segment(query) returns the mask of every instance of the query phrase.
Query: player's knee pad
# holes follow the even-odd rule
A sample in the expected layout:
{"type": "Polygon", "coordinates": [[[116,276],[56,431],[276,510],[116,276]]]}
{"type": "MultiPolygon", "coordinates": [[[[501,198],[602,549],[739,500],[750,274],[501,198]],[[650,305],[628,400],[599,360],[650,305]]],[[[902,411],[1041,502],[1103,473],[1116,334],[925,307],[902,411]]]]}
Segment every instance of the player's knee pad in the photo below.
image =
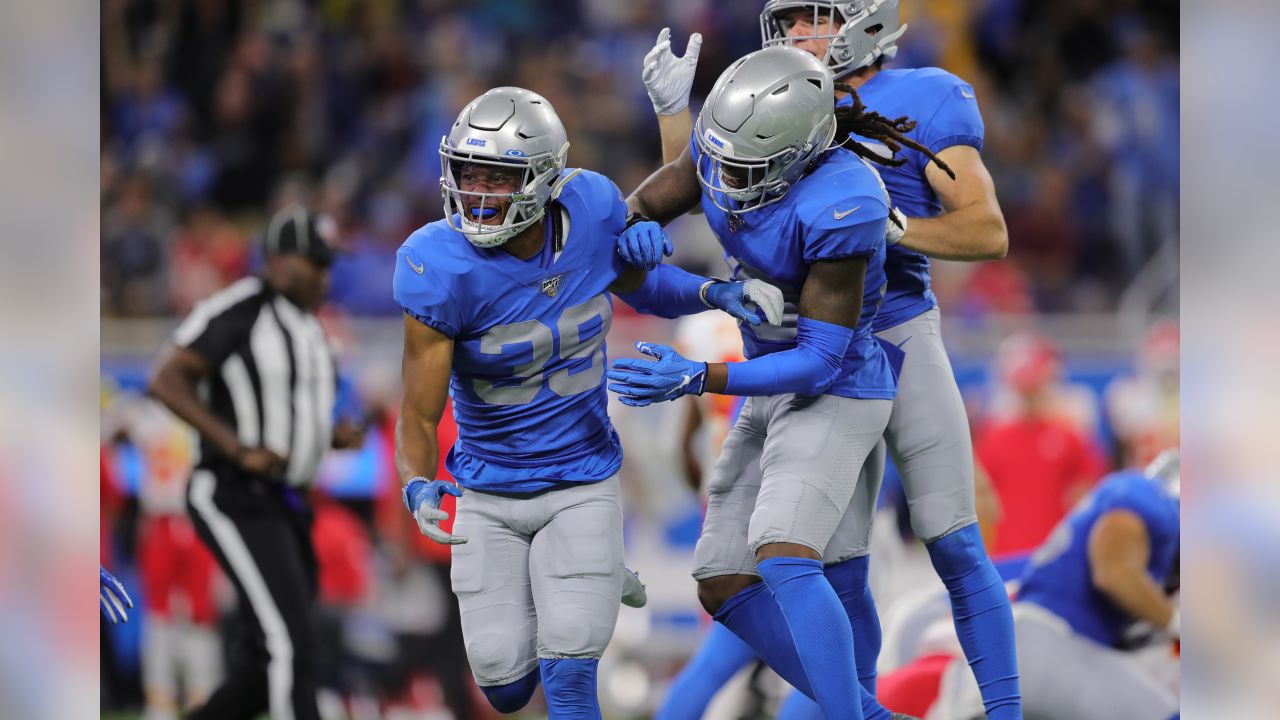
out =
{"type": "Polygon", "coordinates": [[[540,676],[539,669],[535,669],[519,679],[507,684],[481,687],[482,691],[493,708],[501,713],[513,713],[523,708],[529,701],[537,687],[540,676]]]}
{"type": "Polygon", "coordinates": [[[506,679],[521,669],[522,664],[529,662],[532,658],[521,659],[521,643],[500,628],[482,631],[465,638],[467,658],[475,677],[481,682],[506,679]]]}
{"type": "Polygon", "coordinates": [[[549,715],[554,718],[568,720],[600,720],[600,712],[596,691],[597,672],[599,661],[595,658],[544,658],[539,661],[549,715]]]}
{"type": "Polygon", "coordinates": [[[572,604],[563,604],[548,608],[542,608],[538,617],[539,650],[558,656],[583,657],[600,657],[611,638],[616,620],[617,606],[612,607],[612,614],[600,614],[572,604]]]}
{"type": "Polygon", "coordinates": [[[939,576],[948,587],[954,582],[986,582],[975,575],[983,574],[974,572],[991,566],[984,547],[978,524],[975,522],[960,528],[926,545],[931,561],[939,576]]]}

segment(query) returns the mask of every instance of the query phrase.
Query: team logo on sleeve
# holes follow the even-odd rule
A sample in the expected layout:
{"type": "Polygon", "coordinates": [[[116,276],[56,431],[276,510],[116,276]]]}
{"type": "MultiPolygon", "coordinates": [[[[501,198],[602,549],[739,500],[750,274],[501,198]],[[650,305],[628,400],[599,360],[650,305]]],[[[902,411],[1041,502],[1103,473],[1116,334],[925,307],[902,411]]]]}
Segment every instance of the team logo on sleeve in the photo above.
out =
{"type": "Polygon", "coordinates": [[[551,298],[555,298],[559,293],[564,275],[560,274],[543,279],[540,289],[541,293],[551,298]]]}

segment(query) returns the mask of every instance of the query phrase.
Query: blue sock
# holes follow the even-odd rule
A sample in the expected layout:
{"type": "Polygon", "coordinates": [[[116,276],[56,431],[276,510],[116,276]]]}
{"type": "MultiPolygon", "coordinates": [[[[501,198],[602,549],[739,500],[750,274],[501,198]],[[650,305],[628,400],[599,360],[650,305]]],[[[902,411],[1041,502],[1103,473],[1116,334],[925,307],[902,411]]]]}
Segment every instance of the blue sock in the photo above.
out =
{"type": "Polygon", "coordinates": [[[821,561],[815,559],[788,557],[772,557],[757,563],[757,568],[782,612],[816,701],[827,717],[857,720],[863,720],[852,633],[843,607],[837,595],[823,574],[821,561]]]}
{"type": "Polygon", "coordinates": [[[716,693],[740,670],[757,658],[756,653],[749,645],[720,623],[713,623],[698,650],[673,681],[662,705],[654,716],[656,720],[697,720],[701,718],[716,693]]]}
{"type": "Polygon", "coordinates": [[[932,564],[949,591],[956,631],[968,662],[979,686],[989,720],[1022,720],[1022,710],[1011,605],[1002,580],[985,552],[977,523],[973,523],[926,545],[932,564]]]}
{"type": "MultiPolygon", "coordinates": [[[[812,692],[784,616],[776,601],[764,583],[756,583],[743,589],[727,600],[716,614],[715,619],[749,644],[759,657],[785,680],[812,701],[812,692]]],[[[864,720],[889,720],[891,714],[862,688],[858,685],[864,720]]]]}
{"type": "Polygon", "coordinates": [[[538,684],[540,677],[539,670],[535,668],[523,677],[505,685],[493,686],[486,686],[480,688],[494,709],[501,713],[513,713],[521,709],[528,703],[538,684]]]}
{"type": "Polygon", "coordinates": [[[824,567],[824,573],[839,597],[852,626],[859,683],[872,695],[876,694],[877,663],[882,643],[882,629],[868,580],[869,556],[860,556],[824,567]]]}
{"type": "Polygon", "coordinates": [[[596,690],[597,673],[599,661],[594,658],[566,658],[562,659],[539,659],[549,717],[558,720],[602,720],[596,690]]]}
{"type": "Polygon", "coordinates": [[[816,702],[797,690],[792,690],[781,705],[776,716],[775,720],[824,720],[825,716],[816,702]]]}

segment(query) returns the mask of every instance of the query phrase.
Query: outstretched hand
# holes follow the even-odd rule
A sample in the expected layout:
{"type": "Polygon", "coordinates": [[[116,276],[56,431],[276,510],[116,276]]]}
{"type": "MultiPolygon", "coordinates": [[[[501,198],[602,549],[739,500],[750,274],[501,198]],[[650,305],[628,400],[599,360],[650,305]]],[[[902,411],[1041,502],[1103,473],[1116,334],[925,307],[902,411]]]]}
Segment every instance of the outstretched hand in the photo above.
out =
{"type": "Polygon", "coordinates": [[[610,382],[608,389],[620,395],[620,401],[627,406],[643,407],[656,402],[672,400],[687,394],[701,395],[705,388],[707,367],[706,363],[692,361],[684,358],[672,348],[666,345],[656,345],[638,341],[635,346],[640,352],[657,360],[621,359],[615,361],[607,374],[610,382]]]}

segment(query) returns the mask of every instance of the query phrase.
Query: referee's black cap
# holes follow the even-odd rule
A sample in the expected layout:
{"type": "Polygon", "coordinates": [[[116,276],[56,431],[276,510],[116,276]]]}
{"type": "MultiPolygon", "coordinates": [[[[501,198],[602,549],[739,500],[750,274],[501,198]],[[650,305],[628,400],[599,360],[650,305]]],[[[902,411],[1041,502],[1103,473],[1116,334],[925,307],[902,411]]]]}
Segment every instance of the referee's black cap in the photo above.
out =
{"type": "Polygon", "coordinates": [[[300,205],[292,205],[282,209],[273,217],[268,226],[265,238],[265,251],[267,255],[294,253],[302,255],[324,267],[331,267],[336,257],[335,241],[336,227],[331,218],[312,212],[300,205]]]}

